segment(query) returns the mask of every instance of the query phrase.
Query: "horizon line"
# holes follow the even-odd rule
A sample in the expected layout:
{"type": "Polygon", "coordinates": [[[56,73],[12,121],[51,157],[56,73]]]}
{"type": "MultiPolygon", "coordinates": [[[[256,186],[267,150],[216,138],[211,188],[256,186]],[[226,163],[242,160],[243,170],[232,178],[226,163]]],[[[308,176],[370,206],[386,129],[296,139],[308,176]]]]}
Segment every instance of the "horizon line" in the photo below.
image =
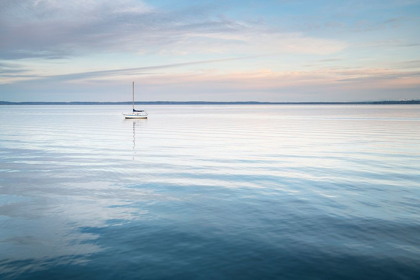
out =
{"type": "MultiPolygon", "coordinates": [[[[221,105],[225,104],[227,105],[231,104],[244,105],[267,105],[274,104],[272,105],[289,104],[420,104],[420,99],[413,99],[409,100],[389,100],[357,101],[292,101],[288,102],[256,101],[136,101],[135,104],[139,105],[143,104],[158,105],[221,105]]],[[[18,102],[8,101],[0,101],[0,105],[123,105],[132,104],[132,101],[105,101],[101,102],[95,101],[22,101],[18,102]]]]}

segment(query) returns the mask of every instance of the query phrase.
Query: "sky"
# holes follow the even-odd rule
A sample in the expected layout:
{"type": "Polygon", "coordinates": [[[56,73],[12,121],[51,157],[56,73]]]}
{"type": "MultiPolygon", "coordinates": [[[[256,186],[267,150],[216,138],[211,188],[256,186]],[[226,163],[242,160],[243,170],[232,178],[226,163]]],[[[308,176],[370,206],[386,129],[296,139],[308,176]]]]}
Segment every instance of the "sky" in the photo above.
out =
{"type": "Polygon", "coordinates": [[[420,99],[420,0],[333,0],[222,0],[204,1],[149,0],[0,0],[0,101],[131,101],[131,82],[136,82],[136,101],[246,101],[303,102],[395,100],[420,99]]]}

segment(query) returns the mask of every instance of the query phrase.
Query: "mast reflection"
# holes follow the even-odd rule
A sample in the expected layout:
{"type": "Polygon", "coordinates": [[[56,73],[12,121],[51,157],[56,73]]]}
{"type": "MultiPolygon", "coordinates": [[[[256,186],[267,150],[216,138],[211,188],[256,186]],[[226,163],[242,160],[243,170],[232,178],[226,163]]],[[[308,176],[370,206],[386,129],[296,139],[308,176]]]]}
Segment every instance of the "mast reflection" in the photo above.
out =
{"type": "Polygon", "coordinates": [[[140,138],[138,137],[140,136],[135,134],[139,134],[139,130],[141,130],[141,128],[147,120],[145,119],[143,120],[130,120],[132,123],[132,143],[133,155],[132,159],[135,160],[135,156],[137,151],[136,149],[138,145],[137,146],[136,139],[137,141],[140,140],[135,138],[140,138]]]}

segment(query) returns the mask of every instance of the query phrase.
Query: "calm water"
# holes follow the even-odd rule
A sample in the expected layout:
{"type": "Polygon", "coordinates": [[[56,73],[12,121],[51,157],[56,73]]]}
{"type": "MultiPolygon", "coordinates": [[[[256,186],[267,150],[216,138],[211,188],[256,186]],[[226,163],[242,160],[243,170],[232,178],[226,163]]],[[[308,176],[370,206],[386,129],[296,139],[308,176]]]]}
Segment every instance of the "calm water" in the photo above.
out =
{"type": "Polygon", "coordinates": [[[148,120],[123,120],[121,112],[131,110],[128,106],[0,106],[0,278],[23,279],[420,279],[420,106],[399,105],[385,106],[284,106],[147,106],[150,116],[148,120]]]}

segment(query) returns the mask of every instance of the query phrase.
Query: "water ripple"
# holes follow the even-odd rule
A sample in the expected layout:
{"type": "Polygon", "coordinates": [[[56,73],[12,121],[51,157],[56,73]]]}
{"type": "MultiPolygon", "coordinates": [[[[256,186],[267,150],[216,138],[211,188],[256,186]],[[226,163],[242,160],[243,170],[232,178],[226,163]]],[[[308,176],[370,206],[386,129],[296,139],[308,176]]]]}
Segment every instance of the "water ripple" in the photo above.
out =
{"type": "Polygon", "coordinates": [[[122,120],[121,112],[127,108],[116,106],[0,106],[0,278],[34,279],[38,278],[149,279],[163,278],[180,279],[415,279],[420,275],[420,171],[420,111],[417,106],[308,106],[173,106],[149,106],[149,120],[122,120]]]}

